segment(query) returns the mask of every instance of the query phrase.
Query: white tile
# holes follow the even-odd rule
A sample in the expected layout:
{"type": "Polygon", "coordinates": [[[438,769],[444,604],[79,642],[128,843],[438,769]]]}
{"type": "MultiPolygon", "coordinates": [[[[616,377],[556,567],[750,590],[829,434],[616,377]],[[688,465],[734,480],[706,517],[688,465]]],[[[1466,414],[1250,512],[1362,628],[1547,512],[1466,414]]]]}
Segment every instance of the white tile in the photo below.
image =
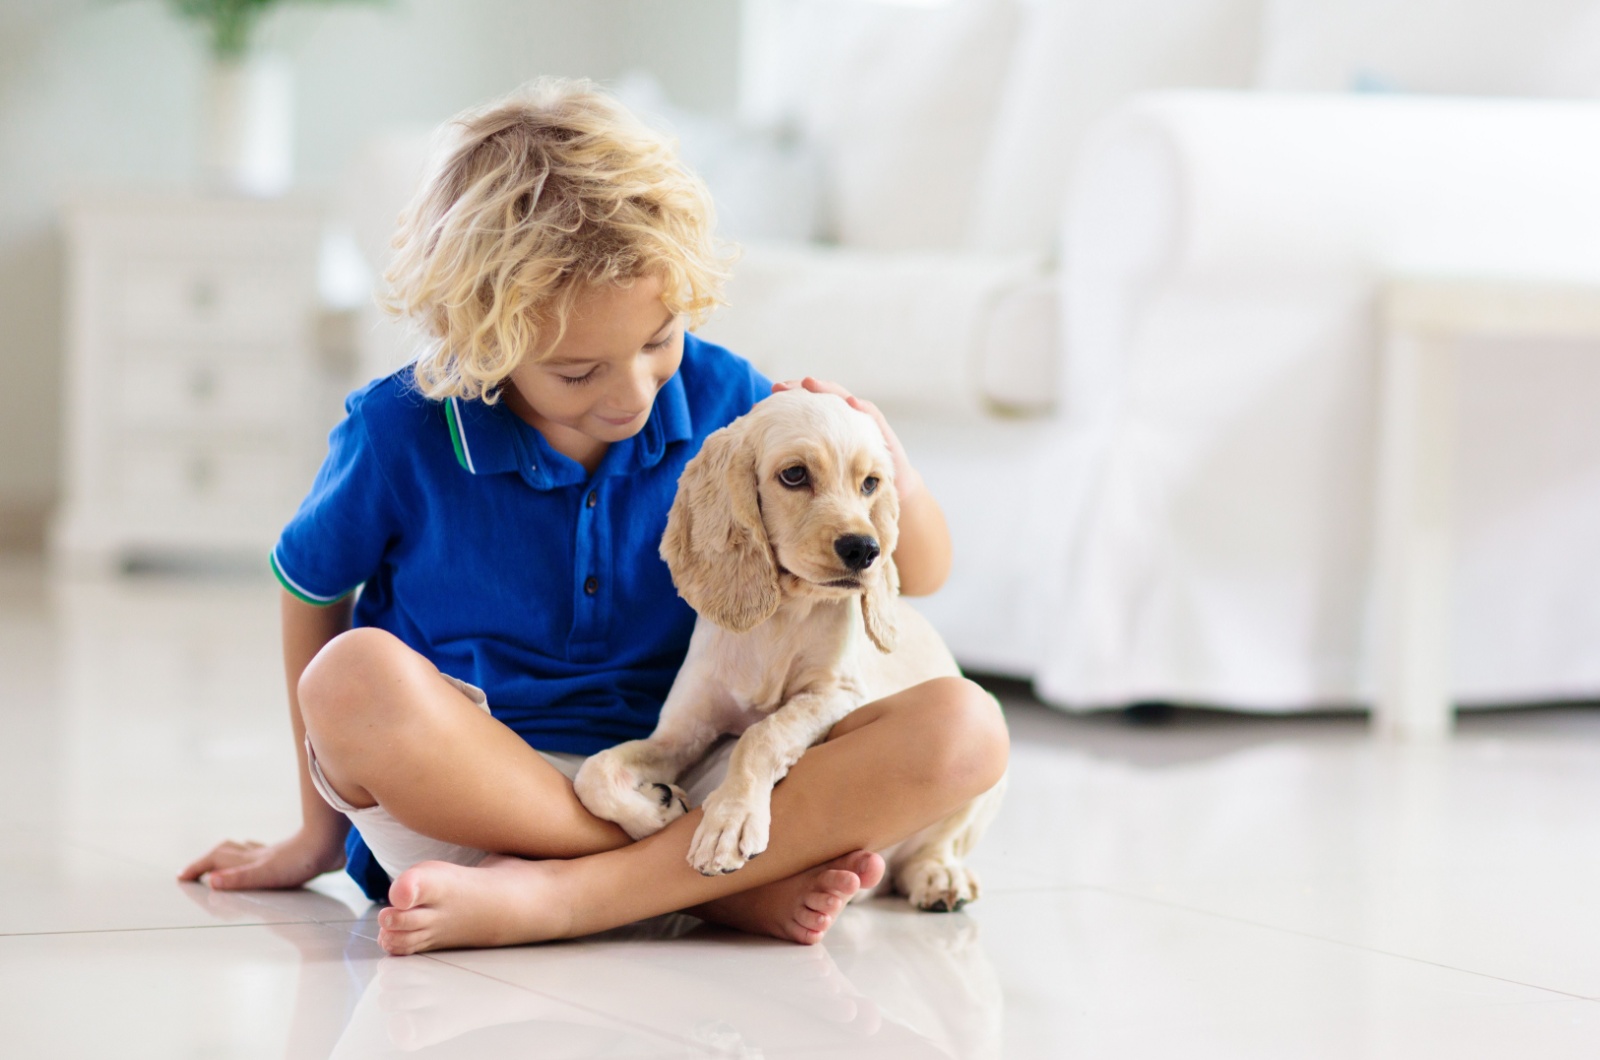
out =
{"type": "Polygon", "coordinates": [[[174,882],[176,870],[222,838],[274,840],[295,826],[297,798],[277,643],[276,593],[269,582],[139,579],[50,589],[39,570],[0,566],[0,934],[0,959],[0,1040],[7,1055],[420,1055],[981,1057],[1560,1057],[1594,1055],[1597,1003],[1600,977],[1585,945],[1600,929],[1600,710],[1468,716],[1455,741],[1434,750],[1398,750],[1373,742],[1358,718],[1258,720],[1185,714],[1171,727],[1142,728],[1012,704],[1013,772],[1007,805],[975,856],[985,893],[966,915],[917,915],[895,899],[850,909],[822,948],[793,946],[664,920],[574,944],[379,960],[372,909],[342,876],[326,876],[307,891],[219,894],[174,882]]]}
{"type": "MultiPolygon", "coordinates": [[[[503,950],[443,953],[439,960],[584,1008],[626,1019],[697,1048],[728,1055],[828,1055],[841,1050],[870,1047],[885,1056],[975,1056],[965,1024],[949,1027],[942,1006],[950,1002],[952,989],[968,990],[988,973],[981,954],[964,941],[972,926],[962,918],[919,915],[924,931],[893,946],[878,941],[855,951],[840,945],[803,947],[700,925],[681,935],[682,926],[668,918],[592,940],[503,950]]],[[[866,940],[872,913],[853,909],[844,918],[849,930],[866,940]]]]}
{"type": "Polygon", "coordinates": [[[252,900],[249,895],[213,892],[197,884],[180,884],[173,873],[160,872],[118,857],[71,845],[47,834],[0,827],[0,929],[0,934],[101,931],[181,927],[206,927],[227,923],[269,923],[303,919],[295,914],[252,900]]]}
{"type": "MultiPolygon", "coordinates": [[[[1093,748],[1027,744],[1017,750],[1011,799],[992,837],[1014,862],[1057,883],[1091,884],[1590,997],[1600,996],[1600,970],[1581,941],[1600,932],[1600,816],[1589,810],[1600,803],[1600,712],[1467,717],[1455,742],[1434,748],[1375,745],[1360,726],[1315,722],[1301,731],[1278,722],[1262,725],[1280,738],[1184,757],[1185,744],[1206,739],[1182,728],[1144,733],[1168,758],[1155,764],[1093,748]]],[[[1125,745],[1127,732],[1104,742],[1125,745]]]]}
{"type": "Polygon", "coordinates": [[[389,959],[368,939],[318,924],[0,938],[0,995],[6,1000],[0,1020],[8,1056],[227,1057],[475,1057],[501,1055],[648,1057],[681,1054],[682,1046],[644,1030],[422,958],[389,959]],[[486,1008],[495,1016],[479,1020],[486,1008]]]}
{"type": "Polygon", "coordinates": [[[1002,982],[1004,1057],[1098,1056],[1336,1057],[1425,1055],[1401,1047],[1430,1039],[1471,1040],[1454,1028],[1468,1018],[1524,1035],[1528,1056],[1567,1056],[1582,1036],[1571,1031],[1570,1019],[1581,1018],[1592,1035],[1600,1009],[1589,1002],[1567,1004],[1556,994],[1480,976],[1090,889],[1067,889],[1006,896],[1004,901],[972,907],[981,940],[1002,982]]]}

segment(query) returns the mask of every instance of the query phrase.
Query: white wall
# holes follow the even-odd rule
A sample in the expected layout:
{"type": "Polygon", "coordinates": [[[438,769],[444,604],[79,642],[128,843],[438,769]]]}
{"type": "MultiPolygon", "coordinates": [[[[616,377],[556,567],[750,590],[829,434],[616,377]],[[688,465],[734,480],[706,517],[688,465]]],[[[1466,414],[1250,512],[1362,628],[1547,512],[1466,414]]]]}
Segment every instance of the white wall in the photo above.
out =
{"type": "MultiPolygon", "coordinates": [[[[106,187],[183,185],[194,179],[204,57],[199,34],[170,16],[159,0],[0,0],[0,542],[35,535],[55,496],[59,454],[62,275],[57,209],[64,198],[106,187]]],[[[261,40],[290,58],[296,70],[296,177],[306,189],[327,187],[361,138],[386,128],[428,125],[540,74],[584,75],[604,80],[636,67],[651,70],[678,104],[723,112],[734,108],[737,72],[738,4],[735,0],[392,0],[332,7],[287,4],[263,25],[261,40]]]]}

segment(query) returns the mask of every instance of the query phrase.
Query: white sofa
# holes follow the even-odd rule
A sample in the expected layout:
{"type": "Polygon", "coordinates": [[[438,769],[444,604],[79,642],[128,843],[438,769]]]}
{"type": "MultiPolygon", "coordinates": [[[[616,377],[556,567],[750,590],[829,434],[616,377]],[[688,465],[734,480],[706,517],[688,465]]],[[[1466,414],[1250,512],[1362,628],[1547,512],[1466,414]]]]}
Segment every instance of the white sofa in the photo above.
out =
{"type": "MultiPolygon", "coordinates": [[[[1528,0],[1508,23],[1495,0],[1349,0],[963,0],[921,9],[836,0],[745,0],[743,129],[686,128],[685,150],[705,171],[746,249],[725,308],[702,329],[779,377],[804,373],[835,377],[885,406],[951,518],[958,563],[946,589],[921,604],[967,667],[1029,679],[1047,702],[1078,710],[1155,700],[1286,711],[1368,703],[1376,292],[1386,275],[1416,273],[1600,280],[1600,103],[1342,93],[1350,87],[1600,94],[1600,65],[1556,57],[1600,43],[1577,0],[1528,0]],[[814,172],[821,186],[797,195],[795,175],[814,172]]],[[[1464,349],[1464,432],[1454,691],[1466,704],[1590,697],[1600,690],[1600,566],[1587,561],[1600,532],[1599,364],[1587,349],[1464,349]]],[[[394,204],[371,190],[408,186],[418,165],[417,141],[376,142],[356,167],[351,214],[372,256],[381,254],[394,204]]],[[[367,329],[372,368],[394,361],[393,332],[367,329]]]]}
{"type": "MultiPolygon", "coordinates": [[[[761,5],[778,30],[756,43],[779,54],[762,67],[800,87],[787,110],[824,162],[827,246],[749,244],[727,308],[704,328],[776,374],[831,374],[885,405],[950,515],[959,559],[948,587],[922,605],[967,666],[1029,679],[1045,700],[1075,710],[1159,699],[1274,712],[1367,704],[1373,691],[1369,646],[1377,289],[1391,274],[1600,280],[1600,103],[1289,90],[1380,86],[1517,89],[1513,70],[1483,67],[1509,50],[1545,80],[1523,91],[1593,92],[1600,84],[1550,81],[1549,47],[1600,40],[1573,3],[1537,3],[1475,46],[1434,47],[1426,22],[1452,13],[1419,1],[1402,14],[1415,63],[1392,32],[1364,38],[1385,8],[1208,0],[1012,4],[974,0],[934,11],[869,10],[813,2],[761,5]],[[945,173],[935,165],[966,137],[974,156],[945,173]],[[1381,41],[1386,72],[1364,65],[1366,39],[1381,41]]],[[[1464,429],[1453,692],[1466,705],[1595,697],[1600,685],[1600,575],[1587,557],[1600,529],[1600,434],[1585,411],[1600,395],[1595,350],[1463,349],[1464,429]]]]}

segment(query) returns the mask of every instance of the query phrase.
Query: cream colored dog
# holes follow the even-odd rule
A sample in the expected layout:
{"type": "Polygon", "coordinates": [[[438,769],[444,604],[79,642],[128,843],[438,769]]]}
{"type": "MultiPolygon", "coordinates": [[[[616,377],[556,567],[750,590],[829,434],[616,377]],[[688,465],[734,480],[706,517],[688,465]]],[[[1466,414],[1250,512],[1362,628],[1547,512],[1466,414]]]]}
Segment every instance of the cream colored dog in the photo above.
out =
{"type": "MultiPolygon", "coordinates": [[[[576,776],[576,791],[588,810],[623,827],[635,839],[651,834],[688,810],[685,794],[672,783],[723,734],[740,734],[723,783],[708,798],[687,859],[703,875],[733,872],[768,847],[771,791],[804,752],[855,708],[934,677],[959,675],[958,667],[933,628],[898,597],[898,578],[892,558],[897,538],[898,506],[890,454],[875,422],[837,397],[796,390],[774,394],[733,424],[712,434],[682,475],[661,548],[680,594],[700,613],[686,657],[650,738],[622,744],[589,758],[576,776]]],[[[909,838],[890,853],[888,879],[920,909],[955,910],[976,897],[979,885],[962,861],[997,809],[1004,782],[948,818],[909,838]]]]}

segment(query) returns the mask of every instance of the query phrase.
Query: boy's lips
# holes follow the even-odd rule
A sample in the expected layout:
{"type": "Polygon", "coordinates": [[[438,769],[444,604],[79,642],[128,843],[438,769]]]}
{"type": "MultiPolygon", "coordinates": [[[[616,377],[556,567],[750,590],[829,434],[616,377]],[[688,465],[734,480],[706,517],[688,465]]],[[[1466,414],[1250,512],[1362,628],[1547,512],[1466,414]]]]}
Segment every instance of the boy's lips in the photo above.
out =
{"type": "Polygon", "coordinates": [[[636,421],[643,413],[636,413],[631,415],[619,418],[601,415],[598,416],[603,422],[616,427],[626,426],[636,421]]]}

